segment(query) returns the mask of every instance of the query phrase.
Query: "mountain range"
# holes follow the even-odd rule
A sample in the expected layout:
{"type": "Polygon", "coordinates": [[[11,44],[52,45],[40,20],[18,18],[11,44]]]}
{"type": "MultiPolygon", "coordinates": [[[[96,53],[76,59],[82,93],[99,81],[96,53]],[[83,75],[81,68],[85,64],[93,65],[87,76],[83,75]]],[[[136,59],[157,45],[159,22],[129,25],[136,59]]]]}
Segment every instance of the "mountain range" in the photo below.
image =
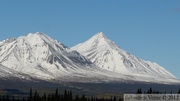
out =
{"type": "Polygon", "coordinates": [[[25,36],[21,36],[17,38],[12,38],[4,40],[0,42],[0,79],[6,79],[14,77],[26,80],[30,80],[35,79],[45,80],[51,82],[59,82],[63,81],[72,82],[134,82],[132,81],[163,83],[180,83],[180,81],[172,74],[164,68],[159,65],[155,62],[145,61],[123,50],[117,45],[112,41],[107,38],[102,32],[96,34],[91,38],[85,42],[77,45],[71,48],[69,48],[60,42],[54,39],[43,33],[38,32],[36,33],[30,33],[25,36]]]}

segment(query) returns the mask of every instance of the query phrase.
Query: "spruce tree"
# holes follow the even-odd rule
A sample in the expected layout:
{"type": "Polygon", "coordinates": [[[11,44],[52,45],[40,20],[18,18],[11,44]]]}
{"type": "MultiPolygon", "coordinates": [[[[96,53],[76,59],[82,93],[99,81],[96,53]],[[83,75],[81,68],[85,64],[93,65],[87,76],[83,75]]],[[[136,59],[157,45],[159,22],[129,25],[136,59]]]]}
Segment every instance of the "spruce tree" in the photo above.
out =
{"type": "MultiPolygon", "coordinates": [[[[12,101],[15,101],[15,98],[14,95],[12,101]]],[[[1,100],[0,99],[0,101],[1,101],[1,100]]]]}
{"type": "Polygon", "coordinates": [[[6,101],[9,101],[9,95],[7,93],[6,101]]]}
{"type": "Polygon", "coordinates": [[[84,94],[83,94],[81,98],[81,101],[87,101],[87,100],[84,94]]]}
{"type": "Polygon", "coordinates": [[[32,101],[32,88],[30,88],[29,99],[29,101],[32,101]]]}
{"type": "Polygon", "coordinates": [[[152,94],[152,88],[150,88],[149,91],[150,94],[152,94]]]}
{"type": "Polygon", "coordinates": [[[56,88],[55,95],[55,99],[58,100],[59,100],[58,95],[59,95],[58,92],[58,88],[56,88]]]}
{"type": "Polygon", "coordinates": [[[37,101],[37,97],[38,95],[36,90],[34,96],[34,101],[37,101]]]}
{"type": "Polygon", "coordinates": [[[75,98],[75,101],[79,101],[79,95],[77,94],[75,98]]]}
{"type": "Polygon", "coordinates": [[[114,96],[113,101],[117,101],[116,96],[114,96]]]}
{"type": "Polygon", "coordinates": [[[138,94],[142,94],[141,88],[139,88],[136,93],[138,94]]]}
{"type": "Polygon", "coordinates": [[[46,93],[44,93],[43,97],[43,101],[46,101],[46,93]]]}
{"type": "Polygon", "coordinates": [[[142,93],[142,91],[140,87],[139,92],[141,95],[142,93]]]}
{"type": "Polygon", "coordinates": [[[70,91],[69,98],[70,101],[72,101],[73,100],[72,91],[70,91]]]}
{"type": "Polygon", "coordinates": [[[68,98],[67,94],[67,90],[65,88],[64,95],[64,101],[67,101],[67,96],[68,98]]]}

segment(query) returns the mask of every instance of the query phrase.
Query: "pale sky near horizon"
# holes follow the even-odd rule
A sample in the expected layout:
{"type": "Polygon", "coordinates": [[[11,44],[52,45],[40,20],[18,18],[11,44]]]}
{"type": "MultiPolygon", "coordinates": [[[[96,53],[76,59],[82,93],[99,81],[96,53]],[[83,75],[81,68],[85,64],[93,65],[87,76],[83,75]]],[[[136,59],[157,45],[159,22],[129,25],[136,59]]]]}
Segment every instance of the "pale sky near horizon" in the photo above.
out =
{"type": "Polygon", "coordinates": [[[31,0],[27,1],[21,0],[4,0],[0,2],[0,39],[1,41],[8,38],[15,37],[23,36],[29,33],[38,32],[42,32],[61,42],[67,46],[71,47],[77,44],[85,41],[91,37],[98,32],[103,32],[109,39],[113,41],[117,44],[123,49],[132,54],[142,59],[156,62],[162,66],[173,74],[178,78],[180,78],[180,11],[180,0],[55,0],[51,1],[45,0],[31,0]]]}

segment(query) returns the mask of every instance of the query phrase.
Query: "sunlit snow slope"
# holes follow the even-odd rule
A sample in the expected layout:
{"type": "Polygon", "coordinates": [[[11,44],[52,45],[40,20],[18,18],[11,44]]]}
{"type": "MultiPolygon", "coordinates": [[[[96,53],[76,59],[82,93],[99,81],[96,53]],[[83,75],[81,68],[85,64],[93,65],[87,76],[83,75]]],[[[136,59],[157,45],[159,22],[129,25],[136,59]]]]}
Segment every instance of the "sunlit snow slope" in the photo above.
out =
{"type": "Polygon", "coordinates": [[[73,47],[72,49],[76,50],[88,58],[95,64],[101,68],[106,70],[125,75],[139,76],[144,77],[155,77],[170,78],[174,78],[176,77],[156,63],[155,62],[145,61],[134,56],[121,49],[120,47],[110,40],[106,38],[106,36],[101,32],[99,33],[98,33],[91,38],[85,42],[73,47]]]}
{"type": "Polygon", "coordinates": [[[137,81],[144,82],[167,83],[180,83],[173,75],[160,66],[158,64],[141,60],[130,54],[122,50],[113,42],[106,38],[104,34],[99,33],[94,36],[86,42],[78,45],[72,49],[69,48],[64,45],[56,40],[53,39],[45,34],[37,32],[38,33],[29,33],[28,35],[15,38],[7,39],[0,42],[0,79],[17,78],[29,80],[37,79],[44,80],[51,82],[58,82],[62,81],[73,82],[126,82],[133,81],[131,82],[137,81]],[[79,52],[75,51],[78,50],[79,52]],[[83,55],[79,54],[82,53],[83,55]]]}
{"type": "Polygon", "coordinates": [[[46,78],[44,79],[56,77],[63,75],[68,75],[76,71],[80,70],[84,68],[88,68],[94,66],[94,64],[76,51],[74,51],[68,48],[56,40],[55,40],[44,34],[40,33],[35,33],[33,34],[31,33],[26,36],[23,36],[16,39],[7,39],[0,43],[0,64],[1,64],[15,71],[31,75],[32,76],[46,78]]]}

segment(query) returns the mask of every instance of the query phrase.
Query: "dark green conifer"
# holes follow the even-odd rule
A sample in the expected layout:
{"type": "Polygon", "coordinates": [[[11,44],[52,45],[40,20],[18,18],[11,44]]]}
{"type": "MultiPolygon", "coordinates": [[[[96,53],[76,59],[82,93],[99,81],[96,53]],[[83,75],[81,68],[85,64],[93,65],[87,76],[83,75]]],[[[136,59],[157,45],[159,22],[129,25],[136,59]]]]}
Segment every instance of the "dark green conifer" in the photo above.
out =
{"type": "Polygon", "coordinates": [[[29,101],[32,101],[32,88],[30,88],[29,97],[29,101]]]}

